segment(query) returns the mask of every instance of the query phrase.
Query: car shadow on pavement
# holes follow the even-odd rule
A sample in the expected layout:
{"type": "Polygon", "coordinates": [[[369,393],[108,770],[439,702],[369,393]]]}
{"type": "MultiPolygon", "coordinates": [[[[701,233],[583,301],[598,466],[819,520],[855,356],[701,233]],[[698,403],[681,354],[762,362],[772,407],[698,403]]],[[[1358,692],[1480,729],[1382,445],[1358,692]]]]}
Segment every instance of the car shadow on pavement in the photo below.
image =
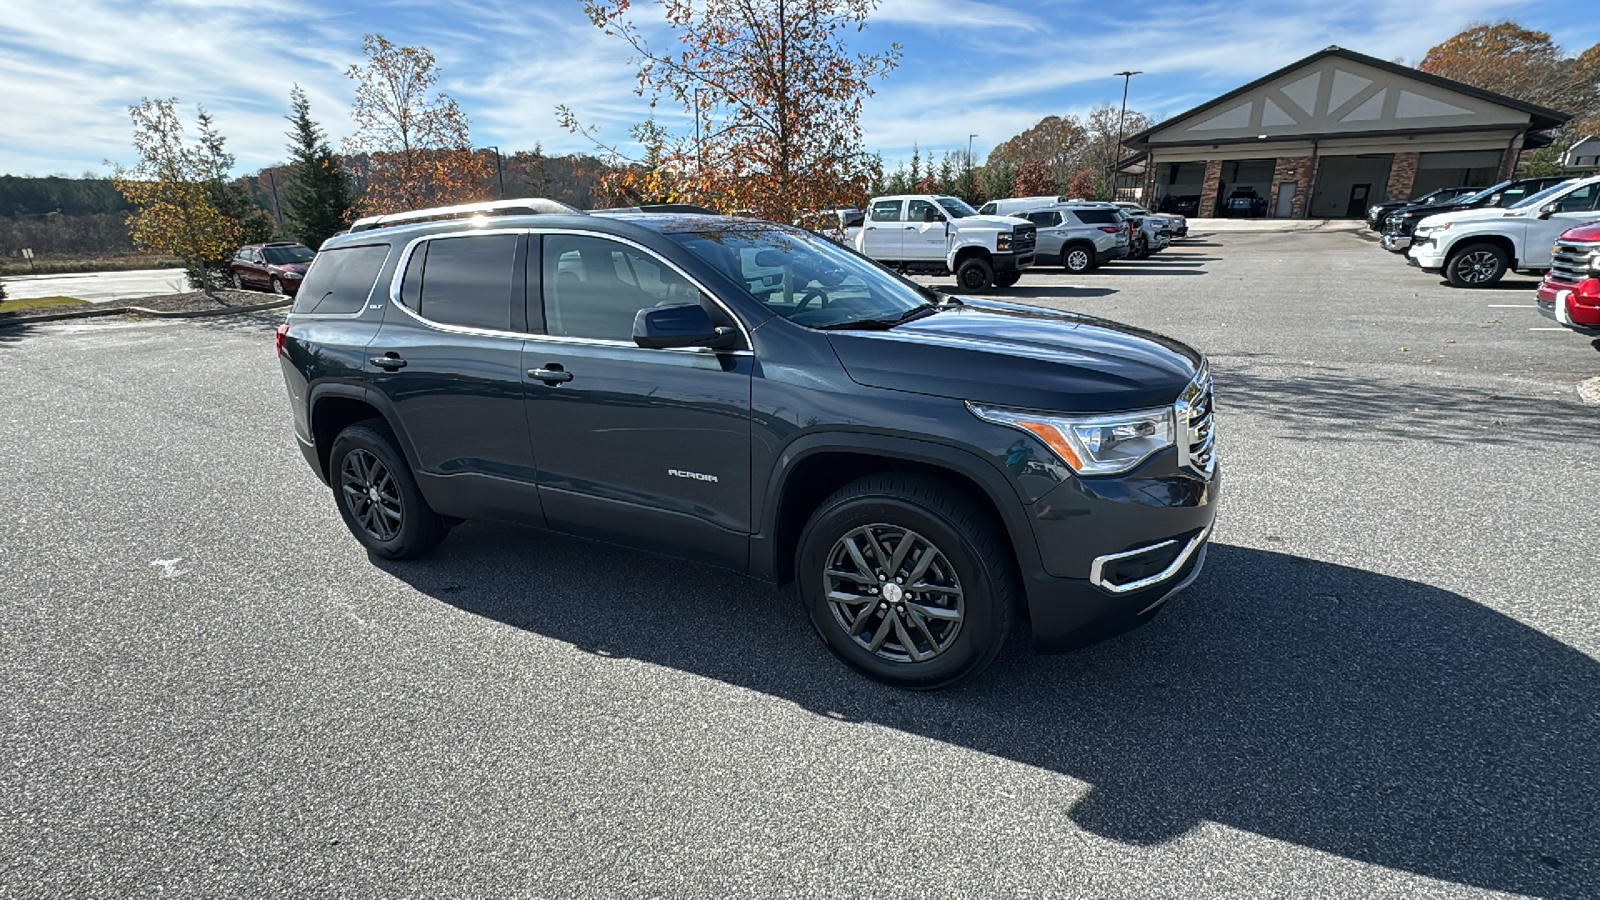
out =
{"type": "Polygon", "coordinates": [[[1300,441],[1368,442],[1380,438],[1463,446],[1515,446],[1539,453],[1553,441],[1592,443],[1600,427],[1600,411],[1579,405],[1576,391],[1532,395],[1469,392],[1455,385],[1397,381],[1330,366],[1306,367],[1303,374],[1287,375],[1229,368],[1226,357],[1213,359],[1217,406],[1224,430],[1229,408],[1249,411],[1282,428],[1284,435],[1300,441]]]}
{"type": "Polygon", "coordinates": [[[1600,883],[1600,716],[1600,663],[1561,643],[1459,595],[1418,582],[1265,550],[1216,544],[1201,579],[1148,627],[1064,657],[1033,655],[1019,636],[992,670],[967,685],[937,693],[906,693],[861,679],[828,656],[787,594],[737,575],[642,553],[499,525],[467,523],[427,560],[378,564],[419,591],[459,609],[612,658],[632,658],[781,698],[823,717],[886,727],[1055,772],[1088,783],[1087,793],[1061,813],[1063,821],[1132,846],[1151,846],[1178,839],[1208,821],[1351,859],[1464,885],[1546,896],[1593,896],[1600,883]]]}
{"type": "Polygon", "coordinates": [[[22,342],[35,327],[27,323],[7,323],[0,317],[0,348],[22,342]]]}

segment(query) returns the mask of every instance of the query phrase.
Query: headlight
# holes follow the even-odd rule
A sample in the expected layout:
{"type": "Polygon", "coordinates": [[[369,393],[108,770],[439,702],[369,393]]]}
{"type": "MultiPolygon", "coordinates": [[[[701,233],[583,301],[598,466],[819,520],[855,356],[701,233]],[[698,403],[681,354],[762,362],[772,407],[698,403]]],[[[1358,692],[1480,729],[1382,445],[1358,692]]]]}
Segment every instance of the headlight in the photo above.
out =
{"type": "Polygon", "coordinates": [[[1013,233],[1001,233],[997,235],[996,246],[997,251],[1004,252],[1010,250],[1013,238],[1013,233]]]}
{"type": "Polygon", "coordinates": [[[1416,228],[1414,233],[1419,236],[1426,235],[1448,230],[1452,227],[1453,223],[1447,222],[1442,224],[1432,225],[1419,224],[1416,228]]]}
{"type": "Polygon", "coordinates": [[[298,280],[303,278],[304,276],[300,273],[292,271],[283,272],[283,278],[298,280]]]}
{"type": "Polygon", "coordinates": [[[1065,416],[969,404],[969,409],[981,419],[1028,432],[1038,438],[1080,475],[1105,475],[1127,471],[1155,453],[1174,444],[1173,409],[1166,407],[1121,413],[1086,416],[1065,416]]]}

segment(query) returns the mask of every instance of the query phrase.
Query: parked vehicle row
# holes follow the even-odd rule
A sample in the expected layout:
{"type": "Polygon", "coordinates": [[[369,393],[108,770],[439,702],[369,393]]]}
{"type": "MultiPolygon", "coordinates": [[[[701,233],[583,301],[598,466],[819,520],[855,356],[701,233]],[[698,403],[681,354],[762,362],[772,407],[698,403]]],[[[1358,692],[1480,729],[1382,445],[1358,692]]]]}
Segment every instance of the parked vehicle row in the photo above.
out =
{"type": "Polygon", "coordinates": [[[1415,223],[1407,255],[1409,264],[1444,276],[1453,286],[1473,288],[1494,285],[1510,270],[1540,277],[1553,263],[1552,249],[1561,233],[1600,218],[1600,176],[1566,180],[1537,193],[1528,195],[1505,207],[1470,208],[1428,216],[1415,223]]]}
{"type": "Polygon", "coordinates": [[[1410,247],[1416,223],[1430,216],[1467,209],[1488,209],[1509,207],[1531,195],[1551,188],[1566,180],[1565,175],[1514,179],[1447,201],[1405,205],[1387,213],[1381,218],[1382,246],[1392,252],[1403,253],[1410,247]]]}

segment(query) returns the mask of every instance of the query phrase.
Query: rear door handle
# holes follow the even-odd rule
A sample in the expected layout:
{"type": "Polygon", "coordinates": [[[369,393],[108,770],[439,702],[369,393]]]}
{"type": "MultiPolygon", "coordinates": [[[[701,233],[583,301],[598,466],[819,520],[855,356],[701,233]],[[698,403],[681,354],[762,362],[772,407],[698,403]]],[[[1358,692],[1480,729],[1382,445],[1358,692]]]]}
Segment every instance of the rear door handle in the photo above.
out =
{"type": "Polygon", "coordinates": [[[407,365],[407,361],[392,352],[383,356],[373,357],[368,361],[375,366],[390,371],[394,371],[403,368],[407,365]]]}
{"type": "Polygon", "coordinates": [[[553,385],[568,382],[574,378],[573,374],[558,367],[553,368],[537,368],[528,370],[527,374],[531,378],[553,385]]]}

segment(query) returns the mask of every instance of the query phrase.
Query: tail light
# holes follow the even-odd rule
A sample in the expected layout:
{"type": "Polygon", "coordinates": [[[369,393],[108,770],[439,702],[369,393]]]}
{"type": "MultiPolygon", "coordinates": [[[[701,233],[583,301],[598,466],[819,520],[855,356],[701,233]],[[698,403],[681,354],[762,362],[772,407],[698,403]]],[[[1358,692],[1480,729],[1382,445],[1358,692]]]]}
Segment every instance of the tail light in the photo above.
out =
{"type": "Polygon", "coordinates": [[[1120,226],[1114,226],[1105,225],[1099,226],[1098,230],[1110,234],[1119,234],[1122,230],[1120,226]]]}
{"type": "Polygon", "coordinates": [[[276,354],[280,357],[284,355],[284,343],[290,327],[288,322],[284,322],[277,327],[275,337],[275,346],[276,354]]]}

